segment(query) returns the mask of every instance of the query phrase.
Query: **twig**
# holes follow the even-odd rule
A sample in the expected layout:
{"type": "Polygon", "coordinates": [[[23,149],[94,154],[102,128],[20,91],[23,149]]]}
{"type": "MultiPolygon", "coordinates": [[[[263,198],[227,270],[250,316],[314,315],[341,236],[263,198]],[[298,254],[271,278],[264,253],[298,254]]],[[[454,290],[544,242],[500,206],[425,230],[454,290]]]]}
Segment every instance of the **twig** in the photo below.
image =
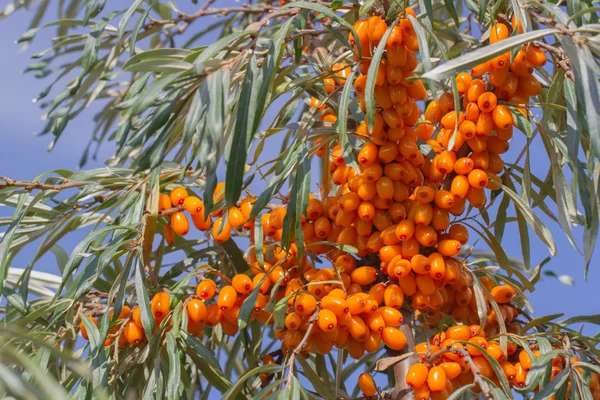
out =
{"type": "Polygon", "coordinates": [[[5,182],[0,182],[0,189],[6,187],[12,186],[13,187],[22,187],[27,189],[25,190],[32,190],[36,189],[43,190],[52,190],[59,191],[71,188],[79,187],[95,183],[96,182],[90,181],[72,181],[65,179],[62,184],[45,184],[38,181],[31,181],[13,180],[9,178],[4,176],[0,176],[0,179],[5,182]]]}
{"type": "Polygon", "coordinates": [[[574,81],[574,75],[569,60],[565,58],[564,51],[561,49],[557,48],[542,41],[533,41],[533,45],[540,47],[546,50],[551,53],[554,57],[555,63],[559,66],[565,70],[565,76],[572,81],[574,81]]]}
{"type": "Polygon", "coordinates": [[[492,398],[491,390],[487,382],[483,379],[482,379],[478,368],[473,361],[470,355],[465,348],[461,347],[455,347],[452,351],[462,354],[467,360],[472,370],[475,382],[478,384],[486,398],[492,398]]]}
{"type": "Polygon", "coordinates": [[[288,362],[289,366],[288,377],[286,381],[286,386],[291,385],[291,381],[293,374],[294,365],[296,356],[301,352],[312,332],[315,323],[318,317],[319,308],[317,308],[312,315],[309,320],[309,324],[307,329],[303,338],[296,348],[291,352],[290,358],[288,362]]]}

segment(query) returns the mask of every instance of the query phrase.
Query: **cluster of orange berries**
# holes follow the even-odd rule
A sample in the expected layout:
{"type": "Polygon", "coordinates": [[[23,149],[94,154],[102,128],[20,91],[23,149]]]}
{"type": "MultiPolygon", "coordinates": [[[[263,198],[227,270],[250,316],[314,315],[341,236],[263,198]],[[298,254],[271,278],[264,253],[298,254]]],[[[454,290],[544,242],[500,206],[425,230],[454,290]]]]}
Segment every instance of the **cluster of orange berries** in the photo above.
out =
{"type": "MultiPolygon", "coordinates": [[[[521,349],[514,343],[508,341],[506,355],[502,349],[500,343],[486,337],[479,325],[455,325],[436,335],[428,342],[419,343],[414,347],[420,361],[410,366],[406,375],[406,383],[413,388],[416,400],[439,399],[447,398],[460,387],[474,383],[474,372],[490,380],[500,387],[499,379],[487,357],[483,354],[481,349],[498,364],[504,376],[512,387],[517,388],[525,386],[528,373],[533,366],[534,360],[542,354],[534,348],[521,349]]],[[[359,379],[359,386],[366,396],[373,396],[378,392],[370,374],[364,372],[359,379]]],[[[551,380],[563,370],[566,360],[564,356],[558,355],[552,361],[551,380]]],[[[599,389],[599,374],[592,373],[589,385],[591,390],[597,393],[599,389]]],[[[578,357],[570,357],[570,363],[581,361],[578,357]]],[[[476,391],[481,389],[476,387],[476,391]]]]}
{"type": "MultiPolygon", "coordinates": [[[[123,305],[118,317],[114,320],[114,309],[109,310],[109,318],[113,321],[113,325],[108,331],[108,336],[104,343],[105,348],[112,345],[118,337],[118,342],[119,348],[124,348],[130,345],[135,345],[143,342],[146,338],[145,332],[142,323],[140,307],[136,306],[132,309],[127,305],[123,305]]],[[[156,328],[167,317],[170,311],[170,297],[167,293],[159,292],[153,298],[151,302],[151,308],[156,328]]],[[[88,333],[82,320],[78,327],[83,338],[88,341],[88,333]]],[[[89,318],[96,327],[98,327],[98,320],[90,316],[86,316],[82,318],[89,318]]]]}
{"type": "MultiPolygon", "coordinates": [[[[215,241],[220,242],[224,242],[229,239],[233,228],[240,229],[248,219],[250,215],[248,207],[230,207],[226,216],[223,216],[224,209],[220,209],[210,212],[207,216],[205,213],[205,206],[202,200],[195,196],[190,196],[187,190],[182,187],[176,187],[168,194],[160,194],[159,199],[159,211],[163,212],[167,211],[172,212],[176,207],[175,212],[171,213],[169,223],[166,224],[164,230],[164,237],[167,244],[170,245],[174,243],[175,235],[184,236],[188,234],[190,228],[188,219],[184,212],[185,211],[189,213],[194,226],[200,231],[208,231],[212,228],[212,235],[215,241]],[[214,224],[211,217],[216,217],[214,224]]],[[[216,204],[224,198],[224,182],[219,182],[216,186],[213,197],[213,203],[216,204]]]]}

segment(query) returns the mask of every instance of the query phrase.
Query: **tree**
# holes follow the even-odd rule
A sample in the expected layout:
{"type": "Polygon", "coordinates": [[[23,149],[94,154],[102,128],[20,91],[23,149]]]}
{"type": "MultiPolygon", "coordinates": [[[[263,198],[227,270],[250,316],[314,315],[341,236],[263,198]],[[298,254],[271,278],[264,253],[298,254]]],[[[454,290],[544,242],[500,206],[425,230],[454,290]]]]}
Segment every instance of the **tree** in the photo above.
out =
{"type": "Polygon", "coordinates": [[[559,226],[574,247],[582,250],[581,269],[586,277],[598,235],[600,196],[600,92],[598,82],[598,9],[590,0],[558,2],[418,1],[259,1],[243,5],[211,0],[179,9],[174,2],[137,0],[116,5],[98,1],[15,1],[4,8],[3,17],[21,8],[35,10],[32,26],[18,41],[27,46],[40,31],[57,30],[52,47],[35,55],[30,70],[53,81],[40,95],[53,147],[73,118],[90,106],[99,109],[80,168],[105,141],[115,146],[106,168],[49,171],[29,181],[1,177],[0,202],[15,211],[1,222],[5,227],[0,244],[0,293],[4,298],[0,375],[0,393],[18,398],[357,398],[484,398],[600,399],[598,338],[578,331],[580,323],[600,323],[600,316],[533,316],[526,295],[539,285],[543,269],[558,249],[543,219],[559,226]],[[523,261],[505,253],[503,241],[506,226],[518,226],[523,261]],[[51,251],[62,276],[39,275],[35,262],[51,251]],[[545,156],[552,166],[545,177],[531,173],[531,162],[545,156]],[[524,138],[525,145],[515,159],[506,159],[512,137],[524,138]],[[25,269],[14,268],[11,260],[24,249],[31,260],[25,269]],[[549,255],[531,254],[530,243],[537,239],[547,246],[549,255]],[[73,249],[60,246],[67,234],[80,235],[80,243],[73,249]],[[39,24],[52,9],[58,11],[55,22],[39,24]],[[584,227],[583,239],[573,234],[574,225],[584,227]]]}

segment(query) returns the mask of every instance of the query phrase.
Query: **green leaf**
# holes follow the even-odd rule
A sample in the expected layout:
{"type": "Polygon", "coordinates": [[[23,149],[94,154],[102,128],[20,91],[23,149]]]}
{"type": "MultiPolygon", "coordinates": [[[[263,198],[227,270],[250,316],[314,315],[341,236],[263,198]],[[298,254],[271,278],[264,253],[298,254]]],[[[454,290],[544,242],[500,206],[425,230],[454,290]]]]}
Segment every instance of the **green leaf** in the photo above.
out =
{"type": "Polygon", "coordinates": [[[474,382],[473,384],[469,384],[461,387],[454,391],[447,399],[448,400],[457,400],[461,399],[462,396],[470,392],[470,390],[475,386],[474,382]]]}
{"type": "Polygon", "coordinates": [[[167,348],[169,363],[169,373],[167,382],[167,399],[180,399],[180,392],[183,388],[181,384],[181,365],[180,361],[179,348],[177,345],[176,340],[172,332],[168,332],[166,336],[167,348]]]}
{"type": "Polygon", "coordinates": [[[520,196],[516,194],[513,190],[502,184],[501,186],[505,193],[513,200],[515,207],[519,209],[529,225],[543,242],[545,243],[552,257],[556,255],[556,246],[552,238],[552,236],[549,230],[533,212],[528,204],[526,204],[520,196]]]}
{"type": "Polygon", "coordinates": [[[241,376],[232,387],[223,394],[222,398],[225,400],[230,400],[235,398],[244,387],[246,385],[246,381],[251,377],[257,375],[261,373],[275,373],[280,372],[283,368],[283,366],[276,364],[266,364],[252,369],[241,376]]]}
{"type": "Polygon", "coordinates": [[[495,57],[512,49],[532,41],[558,32],[556,29],[542,29],[515,36],[513,36],[499,42],[486,46],[480,48],[458,57],[438,66],[422,75],[422,79],[432,79],[436,81],[440,81],[445,78],[453,77],[458,73],[495,57]]]}
{"type": "Polygon", "coordinates": [[[368,70],[365,92],[365,97],[368,132],[372,131],[375,119],[375,100],[374,98],[375,82],[387,41],[394,27],[398,21],[394,21],[388,28],[383,36],[374,53],[368,70]]]}
{"type": "Polygon", "coordinates": [[[249,268],[247,263],[244,257],[242,252],[234,240],[230,238],[225,242],[220,244],[223,248],[227,254],[237,273],[245,273],[249,268]]]}
{"type": "Polygon", "coordinates": [[[1,297],[6,280],[6,276],[9,265],[10,248],[16,232],[17,228],[27,212],[22,212],[26,201],[29,197],[29,193],[22,193],[18,195],[17,204],[12,219],[11,223],[5,232],[0,243],[0,297],[1,297]]]}
{"type": "Polygon", "coordinates": [[[258,71],[256,57],[253,53],[249,58],[238,104],[238,110],[235,127],[233,133],[229,155],[227,163],[225,195],[228,205],[235,205],[241,194],[246,164],[247,153],[255,133],[253,130],[255,117],[257,117],[256,112],[259,88],[262,83],[258,71]]]}
{"type": "Polygon", "coordinates": [[[363,17],[364,16],[369,12],[372,10],[373,5],[375,2],[375,0],[366,0],[361,6],[359,10],[359,16],[363,17]]]}
{"type": "Polygon", "coordinates": [[[117,36],[119,41],[121,40],[126,30],[130,20],[133,15],[136,11],[139,6],[143,3],[143,0],[134,0],[131,5],[124,14],[122,19],[120,20],[118,25],[117,36]]]}
{"type": "MultiPolygon", "coordinates": [[[[308,360],[303,357],[298,357],[297,359],[302,367],[302,372],[310,382],[319,395],[324,399],[335,399],[336,397],[332,391],[330,387],[325,384],[322,377],[313,369],[308,360]]],[[[319,372],[322,374],[328,375],[328,371],[324,370],[319,372]]]]}
{"type": "Polygon", "coordinates": [[[459,19],[456,9],[452,0],[444,0],[444,2],[445,6],[456,25],[458,27],[460,26],[459,19]]]}
{"type": "Polygon", "coordinates": [[[353,168],[357,171],[359,171],[358,166],[356,162],[356,158],[353,153],[352,148],[349,142],[347,129],[348,113],[347,111],[350,103],[350,97],[353,87],[354,78],[358,70],[358,66],[355,66],[351,71],[350,75],[347,78],[339,101],[339,111],[337,122],[338,141],[343,153],[345,163],[353,168]]]}
{"type": "Polygon", "coordinates": [[[140,312],[142,322],[147,338],[151,338],[155,327],[155,323],[150,304],[148,289],[146,283],[146,278],[141,259],[137,259],[135,271],[135,286],[140,312]]]}
{"type": "Polygon", "coordinates": [[[508,106],[509,110],[510,110],[515,122],[516,127],[521,131],[529,138],[531,138],[533,133],[532,125],[528,118],[525,117],[517,108],[512,106],[508,106]]]}
{"type": "Polygon", "coordinates": [[[132,31],[129,46],[130,57],[135,55],[135,46],[137,41],[137,37],[139,32],[144,24],[145,20],[152,8],[148,7],[142,14],[136,23],[132,31]]]}
{"type": "Polygon", "coordinates": [[[189,354],[193,356],[194,360],[204,376],[208,381],[212,385],[220,391],[225,392],[230,388],[232,384],[226,377],[220,366],[218,361],[212,352],[207,348],[195,337],[185,332],[181,332],[188,347],[187,350],[189,354]]]}

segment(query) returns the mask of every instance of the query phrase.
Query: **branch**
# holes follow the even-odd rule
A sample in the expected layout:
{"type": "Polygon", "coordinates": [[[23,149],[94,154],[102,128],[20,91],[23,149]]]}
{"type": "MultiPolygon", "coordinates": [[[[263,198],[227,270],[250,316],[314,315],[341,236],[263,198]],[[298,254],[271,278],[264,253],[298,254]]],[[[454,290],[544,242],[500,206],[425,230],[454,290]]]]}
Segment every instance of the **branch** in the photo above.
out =
{"type": "Polygon", "coordinates": [[[555,62],[556,64],[565,70],[565,76],[570,80],[574,81],[574,77],[569,60],[565,58],[564,52],[563,50],[548,44],[542,41],[534,41],[533,44],[546,50],[554,56],[555,62]]]}
{"type": "Polygon", "coordinates": [[[36,189],[43,190],[50,190],[59,191],[71,188],[79,187],[95,183],[96,182],[90,181],[72,181],[65,179],[62,184],[45,184],[38,181],[29,181],[13,180],[9,178],[4,176],[0,176],[0,179],[5,182],[0,182],[0,189],[7,187],[22,187],[29,191],[36,189]]]}
{"type": "MultiPolygon", "coordinates": [[[[392,392],[392,398],[400,400],[407,400],[415,398],[412,388],[406,383],[406,375],[410,366],[418,362],[419,362],[417,355],[415,354],[406,358],[394,366],[395,387],[392,392]]],[[[403,321],[399,329],[406,335],[407,343],[406,348],[398,352],[390,350],[387,351],[389,356],[396,356],[415,351],[415,339],[412,327],[412,314],[405,310],[401,310],[403,317],[403,321]]]]}
{"type": "Polygon", "coordinates": [[[286,381],[286,386],[289,386],[291,383],[295,361],[296,356],[301,352],[312,332],[315,323],[318,317],[319,308],[317,308],[312,315],[309,320],[309,324],[307,329],[303,338],[296,348],[292,352],[289,361],[288,360],[289,368],[288,377],[286,381]]]}
{"type": "Polygon", "coordinates": [[[464,347],[455,347],[452,351],[462,354],[468,361],[474,376],[474,380],[478,385],[481,389],[483,393],[485,398],[492,398],[491,390],[487,382],[483,379],[482,379],[478,368],[473,361],[470,355],[464,347]]]}

